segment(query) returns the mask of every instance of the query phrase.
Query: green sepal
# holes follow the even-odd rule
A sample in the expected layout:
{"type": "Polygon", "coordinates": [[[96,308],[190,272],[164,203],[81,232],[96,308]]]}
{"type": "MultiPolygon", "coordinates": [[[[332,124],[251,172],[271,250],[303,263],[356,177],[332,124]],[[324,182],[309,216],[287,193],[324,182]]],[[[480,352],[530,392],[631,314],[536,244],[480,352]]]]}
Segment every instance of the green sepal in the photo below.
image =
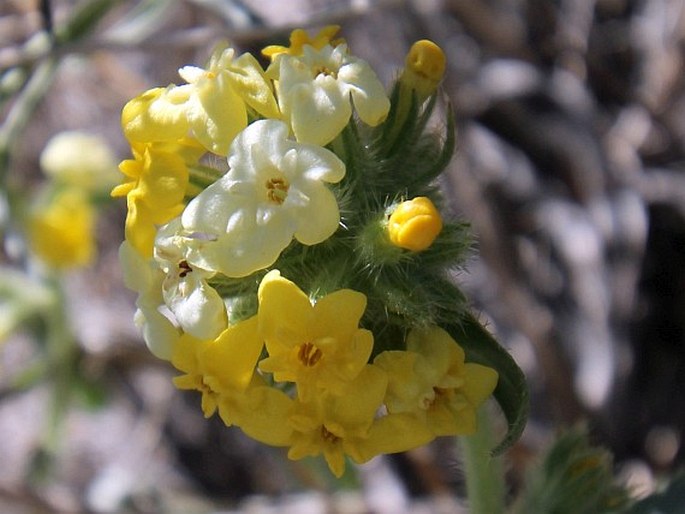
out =
{"type": "Polygon", "coordinates": [[[458,322],[443,326],[465,351],[467,362],[474,362],[494,368],[499,373],[499,380],[493,395],[505,416],[508,424],[508,431],[505,437],[492,451],[493,456],[501,455],[519,439],[525,427],[529,412],[529,395],[525,375],[512,357],[474,316],[467,311],[458,322]]]}

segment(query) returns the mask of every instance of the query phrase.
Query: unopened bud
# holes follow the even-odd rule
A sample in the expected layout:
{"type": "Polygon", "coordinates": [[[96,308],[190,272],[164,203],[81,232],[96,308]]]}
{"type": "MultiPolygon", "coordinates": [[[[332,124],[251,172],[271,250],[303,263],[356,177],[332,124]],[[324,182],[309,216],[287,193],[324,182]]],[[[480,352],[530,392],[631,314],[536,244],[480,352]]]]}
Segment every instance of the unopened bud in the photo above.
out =
{"type": "Polygon", "coordinates": [[[446,63],[446,58],[444,53],[441,48],[430,40],[421,40],[414,43],[407,54],[405,61],[405,68],[400,79],[402,83],[415,91],[420,101],[424,100],[433,94],[436,90],[445,73],[446,63]]]}
{"type": "Polygon", "coordinates": [[[432,201],[426,197],[418,197],[402,202],[394,210],[389,218],[387,230],[389,238],[393,245],[416,252],[423,251],[430,247],[442,229],[442,218],[432,201]]]}

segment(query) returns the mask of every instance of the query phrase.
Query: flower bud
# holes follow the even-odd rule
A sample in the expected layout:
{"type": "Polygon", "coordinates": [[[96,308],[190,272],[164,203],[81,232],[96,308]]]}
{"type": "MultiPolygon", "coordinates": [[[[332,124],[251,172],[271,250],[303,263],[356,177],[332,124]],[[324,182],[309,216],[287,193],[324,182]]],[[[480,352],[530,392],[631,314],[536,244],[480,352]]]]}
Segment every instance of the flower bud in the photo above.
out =
{"type": "Polygon", "coordinates": [[[442,229],[442,220],[440,214],[430,199],[426,197],[416,197],[410,200],[400,203],[393,211],[388,221],[387,231],[389,238],[393,245],[416,252],[423,251],[430,247],[442,229]]]}
{"type": "Polygon", "coordinates": [[[414,43],[407,54],[405,61],[405,66],[400,80],[402,83],[415,91],[420,101],[424,100],[433,94],[444,75],[446,66],[446,58],[444,53],[441,48],[430,40],[421,40],[414,43]]]}

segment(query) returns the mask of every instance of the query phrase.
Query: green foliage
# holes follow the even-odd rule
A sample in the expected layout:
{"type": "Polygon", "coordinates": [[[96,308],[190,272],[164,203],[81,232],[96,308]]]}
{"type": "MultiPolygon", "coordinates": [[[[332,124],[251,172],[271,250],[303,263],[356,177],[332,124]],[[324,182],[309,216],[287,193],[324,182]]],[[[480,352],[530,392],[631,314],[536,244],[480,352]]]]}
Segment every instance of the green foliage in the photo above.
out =
{"type": "Polygon", "coordinates": [[[614,483],[611,454],[607,451],[590,445],[586,428],[575,428],[560,435],[542,457],[541,463],[531,470],[527,478],[526,487],[513,512],[520,514],[536,513],[543,514],[600,514],[617,513],[628,504],[628,493],[614,483]]]}

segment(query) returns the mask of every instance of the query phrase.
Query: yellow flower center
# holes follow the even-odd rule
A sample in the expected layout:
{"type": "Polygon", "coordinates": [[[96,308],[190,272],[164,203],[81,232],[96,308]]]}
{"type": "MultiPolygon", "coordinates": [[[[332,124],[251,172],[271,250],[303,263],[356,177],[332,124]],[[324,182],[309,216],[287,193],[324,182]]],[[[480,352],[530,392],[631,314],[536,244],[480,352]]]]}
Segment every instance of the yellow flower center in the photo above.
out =
{"type": "Polygon", "coordinates": [[[318,363],[323,356],[323,352],[317,346],[310,342],[308,342],[299,346],[298,351],[298,358],[303,365],[307,367],[311,367],[318,363]]]}
{"type": "Polygon", "coordinates": [[[267,195],[268,200],[273,203],[280,205],[285,201],[289,187],[288,182],[283,178],[277,177],[266,180],[267,195]]]}
{"type": "Polygon", "coordinates": [[[340,438],[331,432],[323,425],[321,427],[321,437],[323,441],[330,444],[334,444],[340,440],[340,438]]]}
{"type": "Polygon", "coordinates": [[[322,65],[315,67],[313,71],[314,75],[314,79],[315,78],[321,75],[334,77],[332,78],[337,79],[337,71],[334,71],[325,65],[322,65]]]}

